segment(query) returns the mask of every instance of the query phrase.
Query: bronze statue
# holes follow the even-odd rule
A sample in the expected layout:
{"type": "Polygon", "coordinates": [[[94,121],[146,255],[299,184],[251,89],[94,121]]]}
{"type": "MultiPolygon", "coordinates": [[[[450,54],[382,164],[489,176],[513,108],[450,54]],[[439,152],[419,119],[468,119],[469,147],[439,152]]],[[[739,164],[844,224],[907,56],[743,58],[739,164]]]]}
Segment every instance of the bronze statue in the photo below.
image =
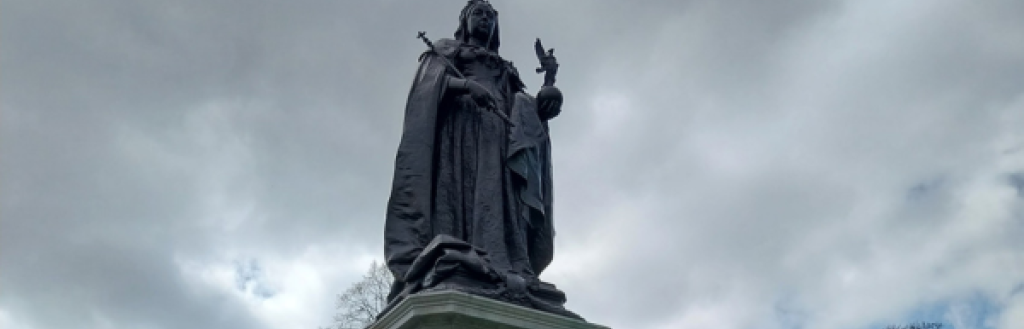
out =
{"type": "Polygon", "coordinates": [[[542,66],[536,72],[545,74],[544,84],[536,97],[528,95],[515,67],[499,55],[500,35],[497,12],[486,0],[470,0],[462,11],[454,39],[442,39],[432,44],[422,31],[419,36],[429,47],[423,54],[406,104],[403,133],[397,153],[392,191],[387,209],[385,229],[386,261],[395,278],[388,300],[391,307],[407,296],[424,291],[452,289],[576,318],[575,314],[564,309],[565,295],[552,285],[539,280],[538,276],[553,260],[552,174],[548,122],[560,113],[562,95],[554,85],[558,64],[551,50],[544,50],[538,39],[535,45],[542,66]]]}

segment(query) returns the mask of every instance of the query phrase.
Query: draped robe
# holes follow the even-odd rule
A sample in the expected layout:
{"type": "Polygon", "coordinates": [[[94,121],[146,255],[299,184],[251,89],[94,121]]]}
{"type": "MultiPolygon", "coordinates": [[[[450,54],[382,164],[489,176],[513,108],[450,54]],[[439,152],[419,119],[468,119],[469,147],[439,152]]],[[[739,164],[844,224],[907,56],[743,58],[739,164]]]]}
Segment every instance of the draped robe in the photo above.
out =
{"type": "Polygon", "coordinates": [[[387,265],[396,278],[387,300],[392,306],[408,295],[430,289],[452,289],[503,300],[572,317],[580,318],[563,308],[565,295],[537,277],[553,258],[552,177],[546,119],[539,116],[534,97],[523,93],[523,85],[514,67],[496,55],[451,39],[442,39],[435,44],[437,52],[423,53],[406,105],[403,131],[396,157],[392,191],[388,204],[385,225],[385,249],[387,265]],[[496,97],[499,110],[509,115],[515,126],[510,128],[498,116],[479,107],[468,95],[446,92],[449,79],[454,76],[441,57],[454,64],[471,79],[488,88],[496,97]]]}

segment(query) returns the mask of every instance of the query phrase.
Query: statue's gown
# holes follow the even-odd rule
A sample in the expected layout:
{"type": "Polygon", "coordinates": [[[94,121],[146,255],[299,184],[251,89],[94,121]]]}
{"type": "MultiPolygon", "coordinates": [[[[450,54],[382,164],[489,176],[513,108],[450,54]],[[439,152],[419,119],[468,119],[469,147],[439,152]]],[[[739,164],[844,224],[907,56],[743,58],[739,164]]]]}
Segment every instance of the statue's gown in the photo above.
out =
{"type": "Polygon", "coordinates": [[[553,253],[553,241],[550,148],[546,119],[538,115],[535,98],[523,93],[523,85],[514,67],[495,53],[448,39],[436,42],[437,52],[424,53],[407,102],[403,132],[396,158],[392,192],[388,205],[385,228],[385,246],[388,266],[396,278],[388,299],[392,306],[406,296],[425,290],[452,289],[507,301],[568,316],[579,317],[561,308],[566,297],[553,286],[540,281],[537,276],[550,263],[553,253]],[[498,116],[480,108],[467,94],[445,93],[449,78],[454,76],[442,60],[441,55],[457,66],[464,75],[489,89],[496,97],[499,110],[507,114],[516,126],[510,127],[498,116]]]}

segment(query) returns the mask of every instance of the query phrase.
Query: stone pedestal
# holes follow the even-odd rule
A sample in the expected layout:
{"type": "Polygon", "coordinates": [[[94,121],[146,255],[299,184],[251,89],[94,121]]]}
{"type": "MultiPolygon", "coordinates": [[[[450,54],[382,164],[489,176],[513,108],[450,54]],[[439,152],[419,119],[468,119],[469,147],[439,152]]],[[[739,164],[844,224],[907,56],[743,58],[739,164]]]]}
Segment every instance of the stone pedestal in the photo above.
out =
{"type": "Polygon", "coordinates": [[[411,296],[400,303],[367,329],[608,329],[607,327],[485,298],[454,291],[423,292],[411,296]]]}

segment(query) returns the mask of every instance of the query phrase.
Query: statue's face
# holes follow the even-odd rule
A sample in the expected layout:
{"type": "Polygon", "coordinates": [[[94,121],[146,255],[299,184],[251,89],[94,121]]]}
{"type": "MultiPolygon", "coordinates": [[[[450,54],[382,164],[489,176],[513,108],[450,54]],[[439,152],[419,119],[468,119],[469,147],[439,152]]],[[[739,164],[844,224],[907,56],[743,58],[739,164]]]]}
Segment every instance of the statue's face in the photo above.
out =
{"type": "Polygon", "coordinates": [[[467,27],[470,34],[477,37],[487,38],[489,33],[492,31],[492,25],[497,23],[496,13],[492,9],[487,6],[475,6],[469,13],[467,20],[467,27]]]}

